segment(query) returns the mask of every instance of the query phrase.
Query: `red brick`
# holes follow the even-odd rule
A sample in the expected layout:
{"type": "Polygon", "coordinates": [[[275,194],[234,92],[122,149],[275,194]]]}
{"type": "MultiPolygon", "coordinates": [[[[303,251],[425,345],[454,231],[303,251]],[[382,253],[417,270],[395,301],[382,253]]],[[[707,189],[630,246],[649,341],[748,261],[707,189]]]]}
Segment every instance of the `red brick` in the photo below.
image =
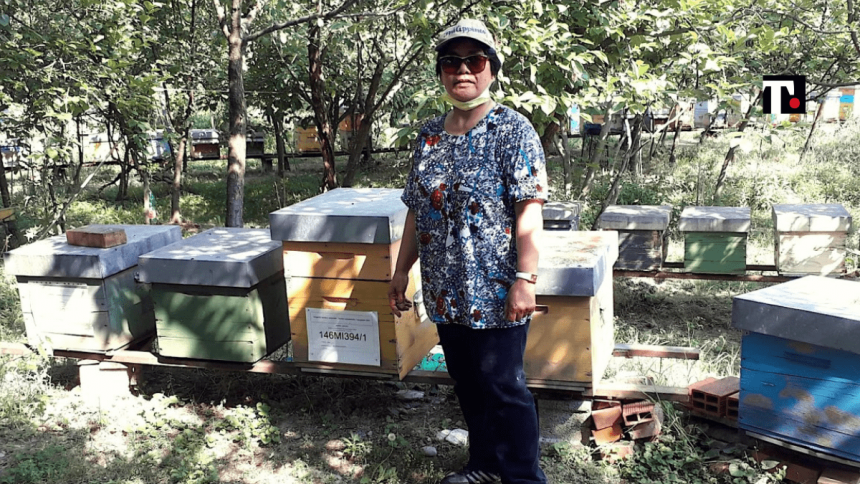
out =
{"type": "Polygon", "coordinates": [[[635,449],[633,442],[622,441],[602,446],[600,450],[601,457],[611,463],[613,463],[624,458],[625,457],[634,453],[635,449]]]}
{"type": "Polygon", "coordinates": [[[625,425],[630,426],[635,425],[639,423],[648,421],[653,419],[654,407],[655,409],[654,403],[646,401],[634,402],[636,403],[627,404],[622,407],[622,413],[625,425]]]}
{"type": "Polygon", "coordinates": [[[592,410],[592,418],[595,429],[599,430],[610,427],[619,423],[622,418],[622,406],[614,406],[616,407],[605,408],[596,410],[592,410]]]}
{"type": "Polygon", "coordinates": [[[66,232],[66,238],[69,245],[100,248],[109,248],[127,243],[127,237],[124,229],[110,226],[87,226],[71,230],[66,232]]]}
{"type": "Polygon", "coordinates": [[[726,406],[726,417],[730,419],[737,420],[739,413],[739,392],[737,392],[728,396],[726,406]]]}
{"type": "Polygon", "coordinates": [[[723,378],[719,380],[708,382],[699,382],[695,388],[689,387],[691,406],[693,409],[713,416],[722,417],[726,416],[727,399],[729,395],[739,392],[739,378],[732,376],[723,378]]]}
{"type": "Polygon", "coordinates": [[[592,430],[592,436],[597,445],[602,445],[615,442],[621,439],[623,431],[619,420],[615,425],[602,429],[596,430],[592,430]]]}
{"type": "Polygon", "coordinates": [[[860,484],[860,472],[855,470],[853,471],[829,468],[823,471],[816,484],[860,484]]]}
{"type": "Polygon", "coordinates": [[[660,434],[662,430],[662,425],[664,420],[663,409],[658,405],[654,407],[653,416],[651,420],[640,423],[627,430],[631,440],[652,439],[660,434]]]}

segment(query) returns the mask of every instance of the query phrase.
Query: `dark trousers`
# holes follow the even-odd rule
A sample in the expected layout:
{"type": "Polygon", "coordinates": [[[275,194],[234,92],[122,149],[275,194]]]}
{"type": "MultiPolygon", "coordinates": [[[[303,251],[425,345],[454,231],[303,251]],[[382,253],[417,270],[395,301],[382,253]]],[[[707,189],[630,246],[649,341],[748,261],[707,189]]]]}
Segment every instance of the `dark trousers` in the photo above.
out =
{"type": "Polygon", "coordinates": [[[469,432],[469,469],[498,473],[504,484],[542,484],[548,481],[539,466],[539,432],[537,415],[533,397],[526,385],[523,364],[528,325],[499,329],[473,329],[459,324],[441,324],[437,326],[449,374],[455,381],[455,389],[469,432]]]}

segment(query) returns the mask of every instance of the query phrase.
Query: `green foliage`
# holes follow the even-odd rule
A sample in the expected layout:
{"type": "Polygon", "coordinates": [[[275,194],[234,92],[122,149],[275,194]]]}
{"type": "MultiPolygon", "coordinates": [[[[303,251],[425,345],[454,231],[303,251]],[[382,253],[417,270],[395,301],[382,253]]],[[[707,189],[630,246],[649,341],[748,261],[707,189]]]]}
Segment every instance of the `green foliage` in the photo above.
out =
{"type": "Polygon", "coordinates": [[[14,465],[8,468],[4,474],[0,476],[0,484],[35,484],[47,481],[61,481],[63,476],[69,467],[69,460],[63,447],[56,445],[52,445],[31,454],[17,454],[14,459],[14,465]]]}
{"type": "Polygon", "coordinates": [[[20,357],[0,356],[0,379],[3,383],[0,387],[0,428],[6,427],[11,428],[29,427],[32,421],[43,414],[49,401],[50,379],[48,372],[51,360],[45,356],[35,355],[28,355],[20,357]]]}

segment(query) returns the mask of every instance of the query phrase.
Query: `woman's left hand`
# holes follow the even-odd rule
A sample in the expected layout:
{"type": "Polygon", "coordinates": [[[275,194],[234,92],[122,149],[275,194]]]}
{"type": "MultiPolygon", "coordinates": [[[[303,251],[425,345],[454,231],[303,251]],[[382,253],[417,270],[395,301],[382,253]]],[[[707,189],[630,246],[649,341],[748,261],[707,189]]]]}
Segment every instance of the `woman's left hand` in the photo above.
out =
{"type": "Polygon", "coordinates": [[[535,311],[536,304],[535,291],[535,285],[518,278],[511,287],[507,295],[505,315],[508,322],[514,322],[518,321],[531,314],[535,311]]]}

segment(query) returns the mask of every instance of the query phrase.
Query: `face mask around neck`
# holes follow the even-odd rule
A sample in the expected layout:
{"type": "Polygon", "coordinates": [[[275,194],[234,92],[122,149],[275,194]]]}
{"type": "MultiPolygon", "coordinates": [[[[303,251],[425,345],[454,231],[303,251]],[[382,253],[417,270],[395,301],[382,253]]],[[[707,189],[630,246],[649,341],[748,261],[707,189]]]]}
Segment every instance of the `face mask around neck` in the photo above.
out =
{"type": "Polygon", "coordinates": [[[461,110],[466,111],[470,111],[483,104],[491,100],[490,91],[490,85],[479,96],[472,100],[464,102],[453,99],[446,91],[440,98],[441,100],[448,103],[461,110]]]}

